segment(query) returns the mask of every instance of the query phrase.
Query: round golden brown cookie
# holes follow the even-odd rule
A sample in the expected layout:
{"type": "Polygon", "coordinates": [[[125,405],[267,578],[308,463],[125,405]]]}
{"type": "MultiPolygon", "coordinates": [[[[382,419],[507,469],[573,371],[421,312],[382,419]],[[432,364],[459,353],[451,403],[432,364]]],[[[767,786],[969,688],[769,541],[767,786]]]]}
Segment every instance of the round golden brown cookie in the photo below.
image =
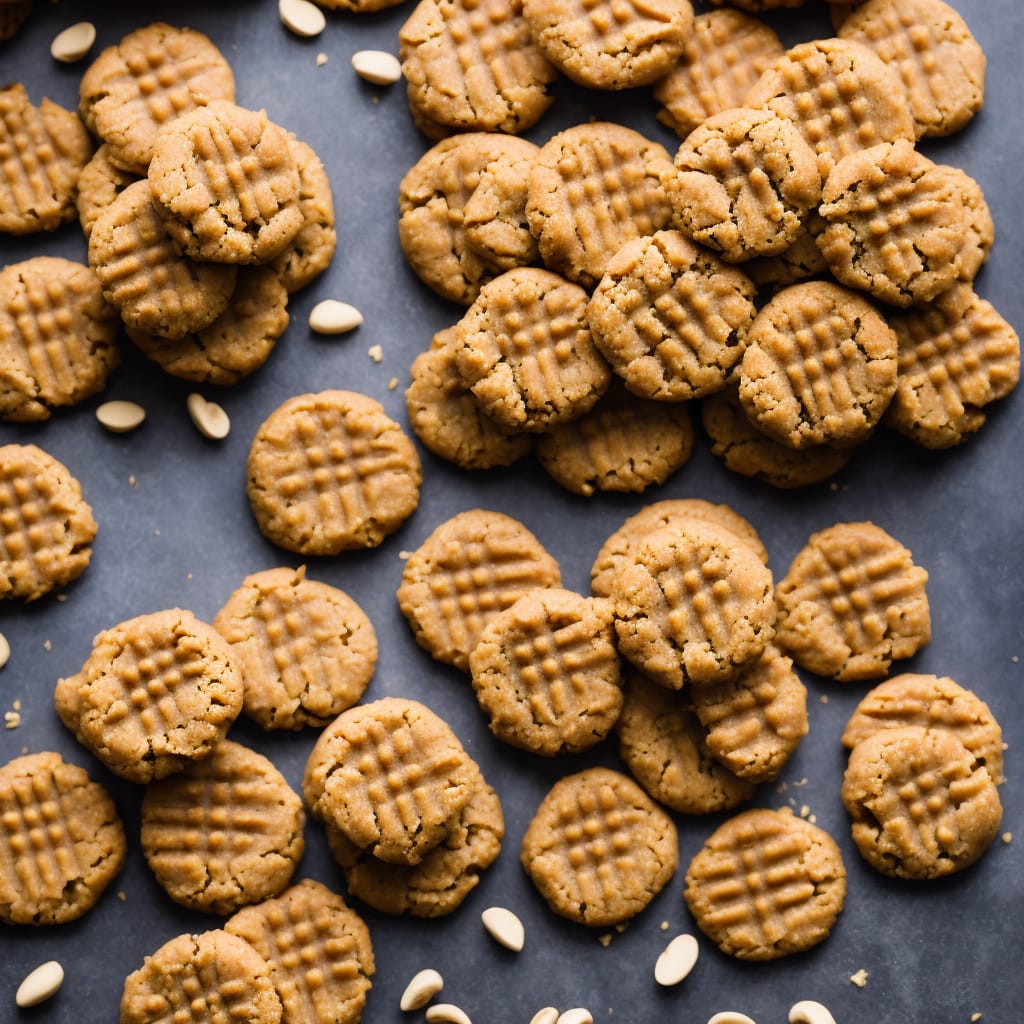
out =
{"type": "MultiPolygon", "coordinates": [[[[288,293],[274,267],[239,267],[227,307],[212,323],[200,330],[177,339],[168,339],[129,328],[127,335],[145,355],[172,376],[201,383],[230,386],[262,367],[287,327],[290,319],[287,309],[288,293]]],[[[192,266],[213,267],[211,263],[192,266]]],[[[219,269],[235,269],[220,264],[219,269]]]]}
{"type": "Polygon", "coordinates": [[[34,600],[76,579],[88,566],[92,553],[91,545],[97,531],[91,508],[84,499],[79,482],[64,465],[35,445],[0,445],[0,599],[34,600]]]}
{"type": "Polygon", "coordinates": [[[117,776],[141,783],[162,779],[211,754],[241,710],[243,683],[231,660],[229,646],[214,630],[187,611],[174,609],[140,616],[121,623],[95,636],[92,651],[78,674],[58,683],[55,698],[59,715],[84,745],[117,776]]]}
{"type": "Polygon", "coordinates": [[[6,266],[0,272],[0,420],[28,422],[48,419],[53,409],[75,404],[103,390],[110,372],[120,363],[120,353],[116,343],[118,317],[115,309],[104,300],[100,279],[89,267],[58,257],[41,256],[6,266]]]}
{"type": "Polygon", "coordinates": [[[273,985],[270,965],[245,941],[220,929],[197,934],[184,934],[170,940],[145,959],[143,966],[127,977],[120,1005],[120,1024],[216,1024],[228,1019],[234,1024],[278,1024],[282,1019],[282,1005],[273,985]]]}
{"type": "Polygon", "coordinates": [[[948,165],[938,164],[930,168],[932,177],[949,179],[964,205],[967,222],[966,229],[956,256],[958,282],[972,282],[986,260],[994,243],[995,231],[994,220],[979,183],[959,168],[948,165]]]}
{"type": "Polygon", "coordinates": [[[675,173],[665,180],[673,207],[673,225],[693,240],[719,253],[733,263],[782,253],[798,238],[804,219],[820,200],[822,183],[815,154],[793,122],[766,109],[735,108],[709,117],[684,140],[675,157],[675,173]]]}
{"type": "Polygon", "coordinates": [[[303,879],[277,897],[239,911],[226,922],[223,930],[243,940],[268,962],[272,982],[283,1007],[282,1024],[358,1024],[376,967],[368,928],[360,916],[337,894],[313,879],[303,879]]]}
{"type": "Polygon", "coordinates": [[[216,100],[234,101],[235,89],[231,67],[211,40],[200,32],[157,22],[131,32],[116,45],[106,48],[86,70],[81,80],[79,111],[87,127],[108,144],[110,159],[117,165],[144,175],[153,154],[154,139],[162,126],[181,115],[216,100]]]}
{"type": "Polygon", "coordinates": [[[690,0],[655,0],[648,2],[609,0],[524,0],[523,12],[532,37],[549,61],[575,83],[595,89],[619,90],[651,84],[669,72],[680,56],[691,33],[694,17],[690,0]]]}
{"type": "Polygon", "coordinates": [[[713,756],[707,742],[707,734],[686,697],[670,691],[634,672],[628,680],[624,705],[616,727],[620,756],[632,775],[654,799],[676,811],[687,814],[707,814],[731,809],[754,795],[755,783],[738,777],[713,756]]]}
{"type": "Polygon", "coordinates": [[[661,105],[656,116],[683,139],[709,116],[741,106],[744,98],[764,71],[783,55],[784,49],[775,31],[764,22],[730,8],[700,14],[694,19],[692,31],[685,42],[681,57],[671,71],[654,84],[654,98],[661,105]]]}
{"type": "Polygon", "coordinates": [[[911,657],[931,639],[929,604],[925,590],[928,572],[913,563],[910,551],[872,522],[839,523],[812,535],[775,589],[779,609],[776,642],[803,669],[844,682],[884,678],[893,660],[911,657]]]}
{"type": "Polygon", "coordinates": [[[117,308],[126,327],[167,339],[178,339],[209,326],[227,307],[235,287],[237,270],[234,266],[195,262],[184,256],[165,229],[163,219],[156,210],[148,181],[140,180],[128,186],[97,216],[89,238],[89,263],[102,283],[104,297],[117,308]]]}
{"type": "Polygon", "coordinates": [[[587,307],[587,318],[595,344],[632,393],[640,397],[673,403],[699,397],[722,388],[732,367],[742,356],[746,331],[755,316],[754,283],[740,270],[698,247],[678,231],[664,230],[626,243],[611,259],[587,307]]]}
{"type": "Polygon", "coordinates": [[[505,270],[535,262],[538,248],[525,223],[526,183],[530,165],[540,149],[532,143],[515,137],[493,133],[475,132],[448,138],[429,149],[403,177],[399,187],[399,240],[409,265],[425,284],[443,297],[467,306],[478,296],[480,286],[505,270]]]}
{"type": "Polygon", "coordinates": [[[75,193],[81,170],[90,159],[92,148],[87,132],[75,114],[44,98],[39,107],[32,106],[23,85],[16,83],[0,87],[0,203],[0,232],[19,235],[56,229],[59,225],[75,216],[75,193]]]}
{"type": "Polygon", "coordinates": [[[167,229],[186,255],[198,260],[237,264],[263,264],[273,261],[296,237],[306,221],[300,203],[300,177],[287,133],[268,119],[265,111],[251,111],[224,100],[218,100],[183,115],[160,129],[147,173],[152,192],[167,229]]]}
{"type": "Polygon", "coordinates": [[[76,204],[80,223],[87,240],[97,219],[128,186],[140,180],[139,175],[134,172],[121,169],[110,161],[108,148],[103,143],[82,170],[78,180],[76,195],[76,204]]]}
{"type": "Polygon", "coordinates": [[[440,525],[406,561],[397,595],[400,609],[409,622],[417,643],[437,659],[468,672],[469,658],[484,628],[492,619],[530,590],[561,585],[558,565],[532,533],[519,521],[497,512],[475,509],[458,514],[440,525]]]}
{"type": "Polygon", "coordinates": [[[526,130],[537,122],[554,100],[549,88],[558,75],[532,38],[522,14],[523,0],[421,0],[399,31],[399,50],[410,109],[416,124],[446,131],[496,131],[515,134],[526,130]]]}
{"type": "Polygon", "coordinates": [[[997,836],[1002,817],[1002,807],[996,786],[987,770],[952,731],[914,726],[880,729],[854,746],[843,779],[841,798],[851,818],[853,839],[863,857],[879,872],[892,877],[923,880],[942,877],[973,864],[997,836]]]}
{"type": "Polygon", "coordinates": [[[491,620],[483,632],[469,659],[473,688],[493,734],[512,746],[549,756],[584,751],[603,739],[614,725],[622,705],[621,672],[611,623],[612,609],[606,600],[585,598],[568,590],[544,588],[528,593],[491,620]]]}
{"type": "Polygon", "coordinates": [[[783,288],[761,309],[747,333],[747,346],[739,368],[739,397],[747,417],[763,433],[780,444],[799,450],[823,444],[848,446],[865,440],[878,422],[895,392],[897,380],[897,343],[895,333],[873,306],[857,293],[826,281],[814,281],[783,288]]]}
{"type": "Polygon", "coordinates": [[[826,223],[816,210],[811,210],[803,220],[796,237],[787,249],[777,256],[757,258],[746,262],[743,267],[744,271],[759,288],[770,288],[774,290],[811,278],[824,277],[828,272],[827,264],[816,242],[817,238],[826,227],[826,223]]]}
{"type": "Polygon", "coordinates": [[[459,348],[455,327],[445,329],[434,336],[430,349],[417,356],[411,367],[411,382],[405,397],[410,426],[418,438],[433,453],[467,470],[486,469],[511,465],[529,453],[533,447],[534,434],[505,434],[492,418],[485,414],[459,375],[456,358],[459,348]]]}
{"type": "Polygon", "coordinates": [[[957,259],[971,224],[961,189],[948,173],[934,173],[935,165],[907,140],[885,143],[847,156],[837,163],[825,182],[819,212],[828,225],[816,241],[832,273],[844,284],[867,291],[882,301],[901,307],[927,302],[956,283],[960,269],[957,259]]]}
{"type": "Polygon", "coordinates": [[[347,709],[322,732],[307,761],[302,790],[312,815],[338,828],[357,847],[388,863],[416,865],[445,838],[450,826],[472,797],[480,772],[448,725],[425,705],[410,699],[392,697],[347,709]]]}
{"type": "Polygon", "coordinates": [[[528,185],[526,213],[531,232],[537,238],[541,257],[547,267],[590,289],[598,283],[615,253],[629,240],[650,235],[667,226],[672,214],[670,199],[662,183],[665,176],[672,173],[672,161],[666,150],[633,130],[610,122],[591,122],[561,131],[543,146],[532,167],[528,185]]]}
{"type": "Polygon", "coordinates": [[[660,685],[677,690],[687,685],[709,684],[730,679],[745,665],[758,658],[773,635],[776,612],[772,574],[750,546],[734,534],[707,523],[692,521],[665,527],[649,535],[637,548],[634,562],[611,584],[620,654],[660,685]]]}
{"type": "Polygon", "coordinates": [[[1020,372],[1020,340],[1015,330],[989,303],[976,295],[970,285],[961,284],[946,292],[923,309],[894,316],[890,321],[899,340],[897,389],[886,415],[886,422],[911,439],[930,449],[949,448],[966,440],[986,422],[985,406],[1009,394],[1018,384],[1020,372]]]}
{"type": "Polygon", "coordinates": [[[838,32],[839,37],[863,43],[870,48],[887,64],[896,68],[906,93],[918,138],[949,135],[963,127],[981,107],[984,99],[985,55],[958,11],[941,0],[868,0],[843,20],[838,32]]]}
{"type": "Polygon", "coordinates": [[[266,419],[255,435],[248,457],[248,493],[250,505],[260,531],[269,540],[283,548],[303,554],[335,554],[344,550],[376,547],[411,515],[418,503],[422,476],[419,458],[411,441],[375,400],[355,392],[334,390],[297,396],[285,402],[266,419]]]}
{"type": "Polygon", "coordinates": [[[808,731],[807,689],[793,670],[791,659],[781,653],[773,644],[769,644],[760,658],[731,681],[692,689],[691,696],[695,712],[702,726],[707,730],[706,743],[713,756],[734,774],[755,784],[776,779],[808,731]]]}
{"type": "Polygon", "coordinates": [[[31,15],[33,8],[33,0],[8,0],[0,4],[0,43],[12,39],[26,23],[31,15]]]}
{"type": "Polygon", "coordinates": [[[113,801],[101,784],[91,781],[83,768],[63,761],[58,753],[46,752],[18,757],[0,767],[0,920],[8,924],[56,924],[74,920],[92,908],[124,862],[126,850],[125,833],[113,801]]]}
{"type": "Polygon", "coordinates": [[[305,567],[269,569],[247,576],[214,618],[213,626],[231,646],[232,656],[245,680],[243,712],[267,730],[323,726],[359,700],[373,676],[379,647],[373,625],[360,606],[344,592],[325,583],[305,578],[305,567]]]}
{"type": "Polygon", "coordinates": [[[611,372],[595,346],[586,319],[587,293],[580,287],[545,269],[526,267],[509,270],[484,286],[456,328],[457,368],[462,379],[486,414],[507,432],[548,432],[558,425],[580,417],[595,405],[610,383],[611,372]]]}
{"type": "Polygon", "coordinates": [[[910,726],[951,731],[973,755],[977,764],[983,765],[997,786],[1004,781],[1002,732],[987,704],[974,693],[962,687],[950,678],[924,674],[903,674],[892,677],[869,691],[854,710],[842,735],[842,744],[849,749],[880,730],[910,726]]]}
{"type": "Polygon", "coordinates": [[[729,819],[712,834],[692,860],[686,874],[685,900],[699,927],[723,952],[743,960],[768,961],[808,949],[826,939],[844,905],[846,886],[846,873],[838,846],[825,831],[785,810],[755,809],[729,819]]]}
{"type": "Polygon", "coordinates": [[[175,775],[147,786],[141,809],[141,849],[157,881],[175,902],[194,910],[223,914],[279,894],[286,888],[303,853],[305,816],[300,798],[267,758],[237,743],[223,739],[210,756],[175,775]]]}

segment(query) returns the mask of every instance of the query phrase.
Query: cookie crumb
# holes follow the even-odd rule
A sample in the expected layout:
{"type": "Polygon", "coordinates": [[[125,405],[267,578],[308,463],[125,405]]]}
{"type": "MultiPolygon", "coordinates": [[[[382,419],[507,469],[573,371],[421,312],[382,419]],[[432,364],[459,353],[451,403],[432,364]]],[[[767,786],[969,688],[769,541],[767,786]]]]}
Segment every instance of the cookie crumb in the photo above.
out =
{"type": "Polygon", "coordinates": [[[394,391],[398,386],[399,382],[397,377],[392,377],[388,382],[387,386],[389,391],[394,391]]]}
{"type": "Polygon", "coordinates": [[[605,933],[598,937],[599,942],[603,947],[607,948],[610,944],[614,936],[610,933],[605,933]]]}
{"type": "Polygon", "coordinates": [[[867,970],[861,968],[849,977],[850,982],[860,988],[864,988],[867,984],[868,974],[867,970]]]}
{"type": "Polygon", "coordinates": [[[325,52],[321,52],[317,54],[315,61],[317,67],[321,67],[327,64],[328,60],[328,56],[325,52]]]}
{"type": "Polygon", "coordinates": [[[44,641],[43,646],[44,650],[48,651],[48,652],[52,650],[52,642],[48,639],[44,641]]]}
{"type": "Polygon", "coordinates": [[[190,571],[186,577],[187,580],[191,580],[193,579],[193,575],[190,571]]]}
{"type": "Polygon", "coordinates": [[[660,925],[660,929],[663,931],[667,931],[669,929],[670,925],[669,921],[663,920],[660,925]]]}
{"type": "Polygon", "coordinates": [[[978,1021],[982,1019],[983,1015],[981,1012],[976,1012],[972,1014],[970,1019],[973,1024],[978,1021]]]}
{"type": "Polygon", "coordinates": [[[1009,830],[1001,834],[1001,839],[1004,844],[1009,844],[1012,840],[1012,834],[1009,830]]]}
{"type": "Polygon", "coordinates": [[[1020,660],[1018,655],[1013,655],[1011,658],[1011,662],[1015,664],[1019,663],[1019,659],[1020,660]]]}
{"type": "Polygon", "coordinates": [[[380,363],[383,359],[383,350],[381,344],[377,344],[369,348],[367,355],[376,363],[380,363]]]}
{"type": "Polygon", "coordinates": [[[820,701],[823,705],[828,703],[828,696],[824,694],[820,696],[820,701]]]}
{"type": "Polygon", "coordinates": [[[67,594],[57,594],[56,597],[56,601],[60,603],[66,602],[68,597],[67,594]]]}
{"type": "Polygon", "coordinates": [[[628,927],[628,922],[622,922],[615,925],[615,931],[619,934],[623,934],[628,927]]]}
{"type": "Polygon", "coordinates": [[[15,699],[12,703],[12,707],[14,711],[19,712],[22,710],[22,703],[20,699],[15,699]]]}
{"type": "Polygon", "coordinates": [[[137,482],[136,478],[134,474],[128,476],[128,480],[129,486],[134,488],[137,482]]]}
{"type": "Polygon", "coordinates": [[[807,819],[810,824],[816,824],[817,820],[816,815],[812,813],[808,817],[807,819]]]}
{"type": "Polygon", "coordinates": [[[835,482],[831,482],[829,485],[829,490],[833,492],[837,492],[840,486],[835,482]]]}
{"type": "Polygon", "coordinates": [[[808,805],[805,804],[800,807],[800,817],[806,819],[810,814],[810,809],[808,805]]]}
{"type": "Polygon", "coordinates": [[[117,891],[117,897],[120,901],[124,902],[128,899],[126,894],[123,890],[117,891]]]}
{"type": "Polygon", "coordinates": [[[11,730],[17,729],[21,724],[21,715],[16,711],[7,711],[4,716],[6,729],[11,730]]]}
{"type": "Polygon", "coordinates": [[[400,560],[408,560],[411,556],[412,552],[403,549],[399,551],[399,556],[400,560]]]}

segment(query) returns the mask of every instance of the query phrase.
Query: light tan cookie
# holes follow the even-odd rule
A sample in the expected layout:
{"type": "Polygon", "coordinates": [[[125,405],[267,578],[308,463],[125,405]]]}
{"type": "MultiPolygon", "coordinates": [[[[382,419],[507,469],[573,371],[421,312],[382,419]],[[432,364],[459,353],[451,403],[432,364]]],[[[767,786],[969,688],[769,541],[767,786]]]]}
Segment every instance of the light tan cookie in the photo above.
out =
{"type": "Polygon", "coordinates": [[[910,657],[931,639],[929,606],[925,588],[929,573],[913,563],[910,551],[872,522],[840,523],[812,535],[776,588],[779,611],[776,642],[802,668],[843,682],[884,678],[893,660],[910,657]]]}
{"type": "Polygon", "coordinates": [[[104,300],[100,279],[89,267],[58,257],[41,256],[6,266],[0,273],[0,420],[28,422],[48,419],[53,409],[75,404],[103,390],[110,372],[120,363],[120,353],[116,343],[118,312],[104,300]]]}
{"type": "Polygon", "coordinates": [[[175,902],[194,910],[225,915],[278,894],[286,888],[303,853],[305,816],[300,798],[267,758],[237,743],[223,739],[210,756],[171,777],[148,785],[141,809],[141,847],[146,860],[158,882],[175,902]]]}
{"type": "Polygon", "coordinates": [[[103,143],[82,170],[78,180],[76,195],[76,205],[80,223],[87,240],[97,219],[128,186],[140,180],[135,172],[121,169],[110,161],[108,148],[103,143]]]}
{"type": "Polygon", "coordinates": [[[758,809],[742,813],[724,823],[705,842],[703,849],[693,858],[687,871],[684,898],[699,927],[724,952],[739,959],[759,961],[770,960],[808,949],[826,939],[842,909],[846,892],[846,873],[838,846],[826,832],[789,812],[758,809]]]}
{"type": "Polygon", "coordinates": [[[180,116],[162,128],[154,142],[153,157],[147,172],[153,195],[168,231],[186,254],[198,260],[238,264],[263,264],[273,261],[296,237],[306,221],[300,203],[300,180],[288,134],[268,119],[265,111],[251,111],[222,99],[180,116]]]}
{"type": "Polygon", "coordinates": [[[554,100],[549,88],[558,75],[533,40],[522,14],[523,0],[421,0],[399,31],[399,53],[414,121],[455,131],[497,131],[514,134],[525,131],[536,123],[554,100]]]}
{"type": "Polygon", "coordinates": [[[338,895],[313,879],[303,879],[277,897],[238,911],[226,923],[223,930],[242,939],[268,962],[272,982],[283,1006],[282,1024],[359,1024],[376,965],[369,932],[362,918],[338,895]]]}
{"type": "Polygon", "coordinates": [[[854,746],[843,779],[841,794],[844,806],[851,817],[853,839],[860,852],[873,868],[888,876],[923,880],[945,876],[973,864],[996,838],[1003,815],[997,788],[989,773],[952,731],[914,726],[878,730],[854,746]]]}
{"type": "Polygon", "coordinates": [[[461,378],[486,413],[506,432],[546,432],[589,411],[607,388],[611,379],[610,370],[594,344],[585,316],[588,298],[584,289],[549,271],[526,267],[510,270],[485,285],[456,328],[457,366],[461,378]]]}
{"type": "Polygon", "coordinates": [[[671,70],[691,33],[694,17],[690,0],[625,0],[524,0],[523,11],[533,39],[553,65],[577,84],[596,89],[618,90],[651,84],[671,70]]]}
{"type": "Polygon", "coordinates": [[[707,742],[707,732],[695,715],[688,698],[672,692],[633,672],[628,679],[625,702],[616,728],[620,756],[632,775],[654,799],[678,812],[688,814],[708,814],[730,809],[753,796],[756,787],[753,782],[738,777],[713,756],[707,742]]]}
{"type": "Polygon", "coordinates": [[[358,604],[344,592],[325,583],[305,578],[305,567],[267,570],[247,576],[214,618],[213,626],[231,646],[232,656],[245,680],[242,712],[268,730],[323,726],[359,700],[374,674],[378,651],[377,638],[372,623],[358,604]]]}
{"type": "Polygon", "coordinates": [[[88,134],[75,114],[44,98],[39,107],[32,106],[23,85],[16,83],[0,88],[0,232],[19,235],[55,229],[75,216],[75,192],[81,171],[91,157],[92,149],[88,134]]]}
{"type": "Polygon", "coordinates": [[[229,65],[212,41],[200,32],[156,22],[127,34],[119,43],[104,50],[86,70],[81,79],[79,111],[87,126],[108,144],[110,157],[115,164],[143,175],[152,157],[154,140],[161,127],[178,116],[216,100],[234,101],[234,79],[229,65]]]}
{"type": "Polygon", "coordinates": [[[629,240],[650,235],[667,226],[672,214],[670,199],[662,183],[664,176],[673,172],[668,151],[631,129],[607,122],[592,122],[563,130],[543,146],[530,171],[526,211],[531,232],[537,238],[541,257],[546,266],[589,288],[601,279],[611,258],[629,240]]]}
{"type": "Polygon", "coordinates": [[[959,282],[971,282],[986,261],[994,243],[995,227],[992,215],[979,183],[959,168],[948,165],[938,164],[929,169],[932,177],[949,180],[964,206],[967,222],[966,229],[957,252],[956,259],[959,282]]]}
{"type": "Polygon", "coordinates": [[[28,20],[33,10],[33,0],[8,0],[0,5],[0,43],[12,39],[20,30],[28,20]]]}
{"type": "Polygon", "coordinates": [[[115,806],[107,791],[76,765],[64,762],[58,753],[46,752],[19,757],[0,766],[0,920],[7,924],[54,924],[72,921],[91,909],[124,863],[126,851],[125,833],[115,806]]]}
{"type": "Polygon", "coordinates": [[[276,545],[304,554],[335,554],[343,550],[376,547],[405,521],[417,507],[422,476],[419,458],[411,441],[375,400],[354,392],[336,390],[294,397],[277,408],[258,429],[248,455],[248,493],[250,505],[261,532],[276,545]]]}
{"type": "Polygon", "coordinates": [[[495,133],[473,132],[443,140],[426,152],[405,175],[399,185],[399,240],[408,263],[424,283],[443,297],[467,306],[478,296],[481,285],[506,270],[536,261],[537,245],[525,224],[526,182],[530,166],[539,150],[532,142],[495,133]]]}
{"type": "Polygon", "coordinates": [[[642,911],[673,876],[678,866],[678,839],[674,823],[631,779],[607,768],[597,767],[558,780],[540,804],[523,838],[519,859],[532,881],[555,914],[589,926],[604,926],[624,922],[642,911]]]}
{"type": "Polygon", "coordinates": [[[561,588],[542,588],[527,594],[489,621],[469,659],[473,688],[493,734],[510,745],[548,756],[584,751],[603,739],[614,725],[622,705],[621,673],[611,622],[612,610],[607,601],[586,598],[561,588]]]}
{"type": "Polygon", "coordinates": [[[119,777],[142,783],[162,779],[211,754],[241,710],[243,683],[230,658],[230,647],[214,630],[187,611],[174,609],[140,616],[121,623],[95,636],[92,652],[77,675],[58,683],[56,694],[57,711],[79,741],[119,777]]]}
{"type": "Polygon", "coordinates": [[[799,450],[823,444],[848,446],[864,440],[879,421],[896,390],[897,346],[895,333],[871,304],[857,293],[826,281],[801,283],[781,290],[761,309],[747,333],[747,347],[739,367],[739,397],[746,415],[759,430],[778,443],[799,450]]]}
{"type": "Polygon", "coordinates": [[[36,446],[10,444],[0,447],[0,599],[34,600],[76,579],[88,566],[92,553],[91,545],[98,528],[89,505],[84,499],[79,482],[64,465],[36,446]]]}
{"type": "Polygon", "coordinates": [[[948,135],[962,128],[981,107],[984,99],[985,55],[958,11],[941,0],[868,0],[843,20],[838,32],[839,37],[863,43],[870,48],[887,64],[897,69],[908,100],[918,138],[948,135]]]}
{"type": "Polygon", "coordinates": [[[406,562],[397,596],[400,608],[410,625],[417,643],[436,659],[467,671],[471,654],[484,628],[492,619],[532,589],[561,585],[558,565],[529,530],[519,521],[497,512],[475,509],[457,515],[439,525],[406,562]]]}

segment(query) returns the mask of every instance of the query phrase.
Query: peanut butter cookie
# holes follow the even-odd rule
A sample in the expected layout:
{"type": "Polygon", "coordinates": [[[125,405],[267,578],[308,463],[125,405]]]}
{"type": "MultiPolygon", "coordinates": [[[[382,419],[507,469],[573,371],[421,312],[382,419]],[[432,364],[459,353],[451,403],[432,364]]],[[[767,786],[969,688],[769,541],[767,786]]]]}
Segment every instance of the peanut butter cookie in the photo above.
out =
{"type": "Polygon", "coordinates": [[[128,186],[140,180],[139,175],[134,172],[122,169],[111,162],[108,149],[104,143],[95,152],[80,174],[76,194],[76,204],[80,223],[87,240],[97,219],[128,186]]]}

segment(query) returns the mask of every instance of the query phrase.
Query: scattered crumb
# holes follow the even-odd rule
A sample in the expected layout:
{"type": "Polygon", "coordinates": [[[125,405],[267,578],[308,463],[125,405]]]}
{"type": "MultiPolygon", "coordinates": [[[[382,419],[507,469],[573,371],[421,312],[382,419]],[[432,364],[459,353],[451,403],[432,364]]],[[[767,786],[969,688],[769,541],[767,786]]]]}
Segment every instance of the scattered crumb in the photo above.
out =
{"type": "Polygon", "coordinates": [[[610,933],[606,933],[599,936],[598,940],[601,945],[606,948],[609,946],[614,936],[610,933]]]}
{"type": "Polygon", "coordinates": [[[801,806],[799,813],[801,817],[806,819],[810,814],[810,809],[808,805],[805,804],[801,806]]]}
{"type": "Polygon", "coordinates": [[[186,576],[187,580],[191,580],[193,579],[193,575],[190,571],[186,576]]]}
{"type": "Polygon", "coordinates": [[[12,707],[14,711],[20,712],[22,709],[22,703],[20,699],[15,699],[12,703],[12,707]]]}
{"type": "Polygon", "coordinates": [[[807,785],[808,781],[808,777],[803,777],[794,785],[802,786],[807,785]]]}
{"type": "Polygon", "coordinates": [[[43,646],[44,650],[48,651],[48,652],[52,650],[52,642],[48,639],[44,641],[43,646]]]}
{"type": "Polygon", "coordinates": [[[849,977],[850,982],[860,988],[864,988],[867,985],[868,973],[866,969],[862,968],[849,977]]]}
{"type": "Polygon", "coordinates": [[[669,921],[663,920],[660,925],[661,931],[666,931],[669,929],[670,925],[669,921]]]}
{"type": "Polygon", "coordinates": [[[127,900],[127,895],[123,890],[119,890],[117,894],[117,898],[123,902],[127,900]]]}
{"type": "Polygon", "coordinates": [[[383,359],[383,352],[381,344],[376,344],[369,349],[368,352],[369,357],[376,363],[380,363],[383,359]]]}
{"type": "Polygon", "coordinates": [[[375,95],[371,97],[371,102],[376,106],[379,102],[379,96],[375,95]]]}
{"type": "Polygon", "coordinates": [[[1015,664],[1019,663],[1019,656],[1015,655],[1011,657],[1011,662],[1015,664]]]}
{"type": "Polygon", "coordinates": [[[623,922],[615,925],[615,931],[620,934],[625,932],[629,926],[628,922],[623,922]]]}
{"type": "Polygon", "coordinates": [[[397,377],[392,377],[388,382],[387,386],[389,391],[394,391],[398,386],[399,382],[397,377]]]}
{"type": "Polygon", "coordinates": [[[130,487],[135,487],[137,482],[135,475],[129,475],[128,482],[130,487]]]}
{"type": "Polygon", "coordinates": [[[829,490],[833,492],[837,492],[839,488],[838,484],[832,481],[829,485],[829,490]]]}
{"type": "Polygon", "coordinates": [[[820,702],[823,704],[827,704],[829,699],[827,695],[823,694],[820,697],[820,702]]]}
{"type": "Polygon", "coordinates": [[[6,729],[11,730],[17,729],[21,724],[21,715],[16,711],[7,711],[4,716],[6,729]]]}
{"type": "Polygon", "coordinates": [[[970,1019],[973,1024],[978,1021],[982,1019],[983,1014],[980,1012],[976,1012],[972,1014],[970,1019]]]}
{"type": "Polygon", "coordinates": [[[327,64],[328,60],[328,56],[325,52],[321,52],[317,54],[315,62],[317,67],[321,67],[327,64]]]}
{"type": "Polygon", "coordinates": [[[812,813],[807,817],[808,822],[812,824],[816,824],[817,820],[816,816],[812,813]]]}
{"type": "Polygon", "coordinates": [[[20,754],[21,752],[21,755],[27,755],[29,752],[29,747],[26,745],[21,748],[20,754]]]}
{"type": "Polygon", "coordinates": [[[412,552],[403,549],[399,551],[399,558],[402,560],[406,560],[411,557],[412,552]]]}
{"type": "Polygon", "coordinates": [[[66,602],[68,597],[67,594],[57,594],[56,597],[57,602],[62,603],[66,602]]]}
{"type": "Polygon", "coordinates": [[[1012,833],[1009,831],[1005,831],[1007,832],[1002,833],[1001,839],[1004,844],[1009,844],[1012,840],[1012,833]]]}
{"type": "Polygon", "coordinates": [[[788,788],[788,783],[783,780],[776,788],[776,792],[780,794],[785,793],[788,788]]]}

